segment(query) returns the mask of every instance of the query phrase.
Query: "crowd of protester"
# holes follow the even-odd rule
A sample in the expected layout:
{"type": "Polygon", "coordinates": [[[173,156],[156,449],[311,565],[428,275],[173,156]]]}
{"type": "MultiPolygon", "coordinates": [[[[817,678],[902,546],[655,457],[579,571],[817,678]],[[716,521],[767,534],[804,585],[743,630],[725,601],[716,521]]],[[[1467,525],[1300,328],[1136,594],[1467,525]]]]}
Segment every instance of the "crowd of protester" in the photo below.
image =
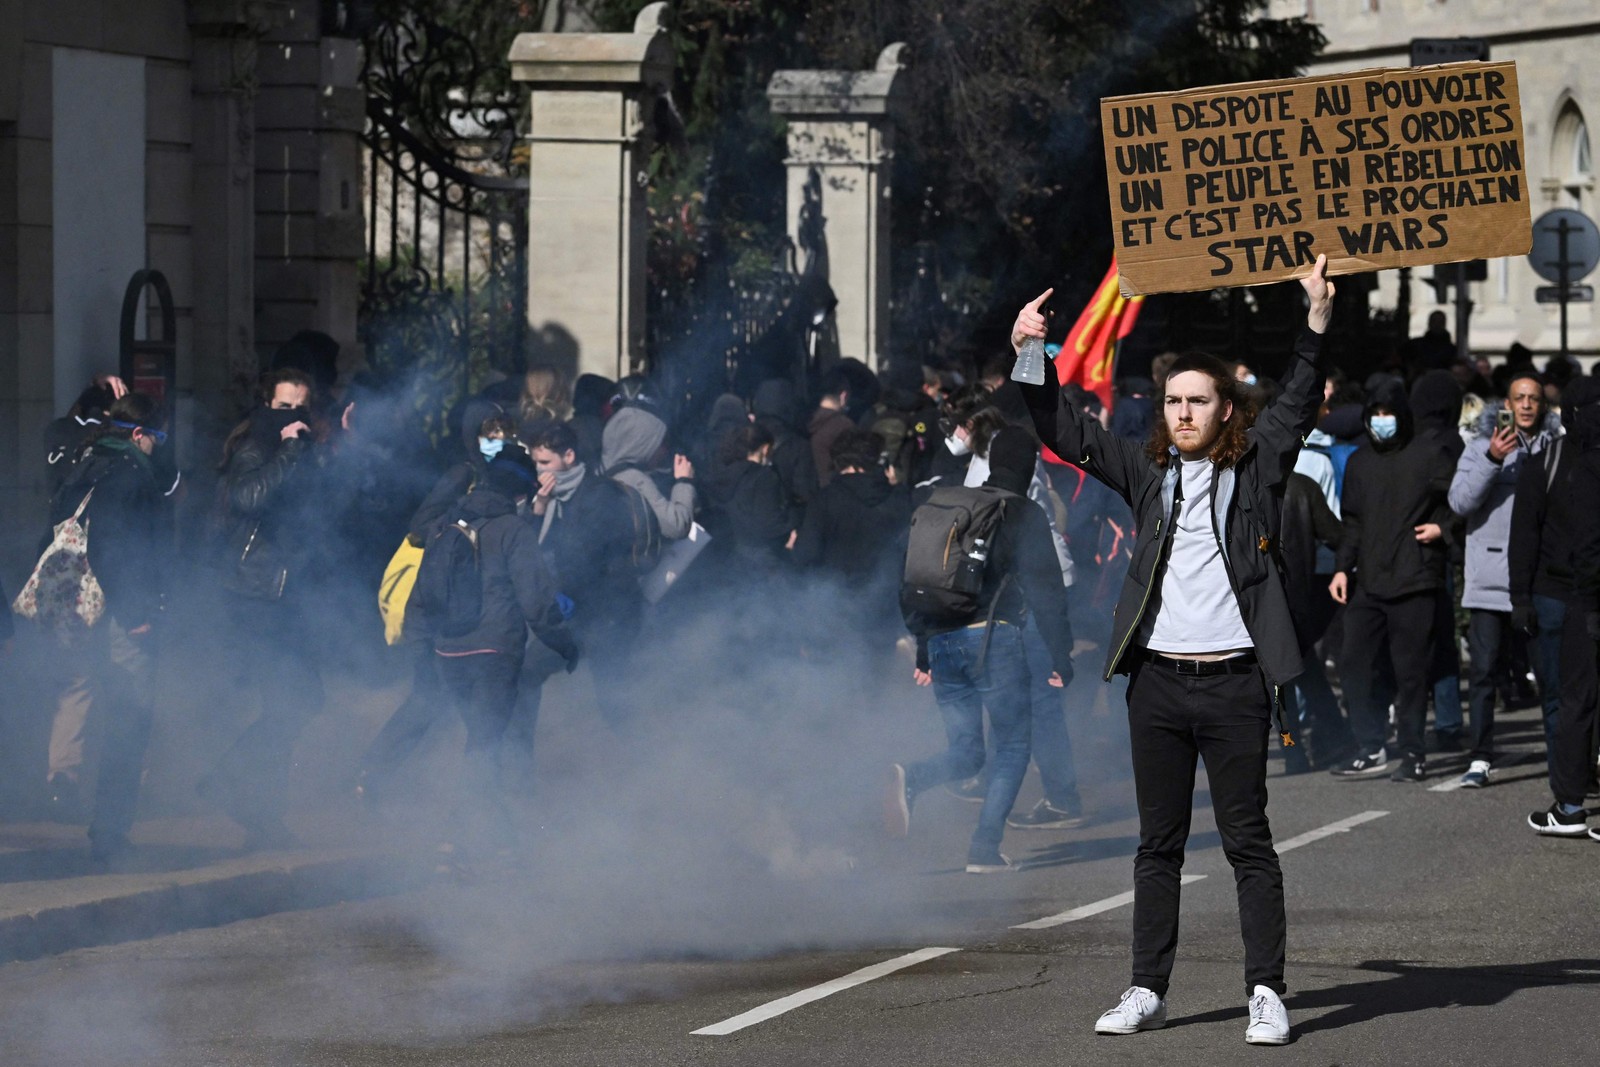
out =
{"type": "MultiPolygon", "coordinates": [[[[361,757],[356,787],[368,804],[382,804],[424,736],[452,708],[465,725],[466,757],[453,821],[463,853],[490,851],[507,836],[505,796],[529,788],[541,686],[554,671],[588,669],[601,719],[621,738],[636,730],[651,684],[637,664],[655,632],[808,585],[848,591],[828,619],[752,617],[738,640],[784,643],[811,657],[856,656],[933,687],[950,746],[941,756],[896,766],[886,820],[904,834],[917,793],[941,784],[982,806],[967,869],[1010,870],[998,847],[1005,829],[1068,829],[1083,822],[1064,691],[1101,685],[1092,671],[1073,674],[1073,647],[1104,646],[1136,537],[1128,507],[1097,480],[1041,448],[1007,354],[981,366],[926,367],[918,388],[886,383],[848,359],[813,384],[777,378],[688,412],[643,377],[576,379],[539,365],[460,402],[431,443],[414,406],[366,383],[336,390],[330,362],[304,342],[280,359],[215,458],[215,492],[174,521],[181,485],[161,404],[102,376],[49,428],[43,450],[53,498],[40,553],[64,520],[87,519],[89,563],[105,594],[103,621],[49,624],[54,714],[44,783],[58,800],[85,796],[94,858],[113,864],[126,854],[155,707],[162,611],[186,581],[205,580],[220,590],[256,716],[199,783],[200,795],[241,826],[248,849],[286,846],[289,771],[304,728],[322,709],[327,618],[348,618],[351,643],[381,643],[378,599],[408,588],[389,635],[410,661],[411,690],[361,757]],[[907,606],[902,589],[915,513],[954,489],[986,487],[1018,503],[1006,512],[972,618],[940,623],[907,606]],[[80,782],[89,717],[105,717],[96,783],[80,782]],[[1028,811],[1011,810],[1032,758],[1045,796],[1028,811]]],[[[1278,554],[1306,668],[1288,693],[1295,745],[1282,750],[1285,772],[1421,782],[1445,753],[1464,753],[1463,787],[1488,786],[1507,755],[1495,710],[1540,704],[1555,803],[1528,819],[1540,834],[1589,835],[1583,803],[1595,791],[1600,609],[1600,382],[1560,359],[1538,368],[1524,349],[1497,366],[1457,360],[1440,322],[1364,383],[1333,373],[1285,494],[1278,554]]],[[[1119,385],[1115,404],[1070,385],[1068,403],[1113,435],[1143,444],[1157,422],[1170,355],[1119,385]]],[[[1275,389],[1240,362],[1232,372],[1262,408],[1275,389]]]]}

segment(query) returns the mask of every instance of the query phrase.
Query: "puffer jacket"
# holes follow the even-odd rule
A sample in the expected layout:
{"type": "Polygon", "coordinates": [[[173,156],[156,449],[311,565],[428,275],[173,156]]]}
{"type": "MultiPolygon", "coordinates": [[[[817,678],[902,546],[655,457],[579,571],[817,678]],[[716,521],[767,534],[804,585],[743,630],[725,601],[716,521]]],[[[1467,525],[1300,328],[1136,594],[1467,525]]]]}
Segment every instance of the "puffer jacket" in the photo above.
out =
{"type": "MultiPolygon", "coordinates": [[[[1304,328],[1297,339],[1281,393],[1248,430],[1249,446],[1236,464],[1216,473],[1213,514],[1221,539],[1228,578],[1264,674],[1272,684],[1282,686],[1302,672],[1302,660],[1278,552],[1284,490],[1303,436],[1312,428],[1321,399],[1321,335],[1304,328]]],[[[1130,648],[1149,603],[1154,584],[1160,581],[1173,532],[1172,520],[1179,470],[1175,462],[1163,467],[1150,460],[1141,444],[1118,438],[1078,411],[1055,385],[1022,386],[1038,435],[1052,450],[1116,491],[1133,508],[1138,534],[1114,618],[1104,678],[1131,670],[1130,648]]]]}
{"type": "Polygon", "coordinates": [[[1461,601],[1465,608],[1507,612],[1512,609],[1508,555],[1516,487],[1520,471],[1528,457],[1541,455],[1553,437],[1548,427],[1529,435],[1518,433],[1518,446],[1498,464],[1489,456],[1489,437],[1494,433],[1497,404],[1485,410],[1478,423],[1478,436],[1466,444],[1457,464],[1447,497],[1451,510],[1466,521],[1465,584],[1461,601]]]}

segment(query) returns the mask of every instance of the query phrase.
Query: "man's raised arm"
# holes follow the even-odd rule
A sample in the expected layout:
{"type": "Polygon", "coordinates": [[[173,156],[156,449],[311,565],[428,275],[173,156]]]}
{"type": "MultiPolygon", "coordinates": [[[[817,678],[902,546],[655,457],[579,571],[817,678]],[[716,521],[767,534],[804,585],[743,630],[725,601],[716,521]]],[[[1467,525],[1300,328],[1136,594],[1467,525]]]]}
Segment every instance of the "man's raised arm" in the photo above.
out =
{"type": "MultiPolygon", "coordinates": [[[[1078,466],[1126,499],[1146,463],[1141,444],[1112,436],[1097,421],[1087,418],[1064,397],[1053,367],[1046,374],[1047,381],[1041,385],[1018,382],[1041,442],[1062,459],[1078,466]]],[[[1050,288],[1023,307],[1014,324],[1011,339],[1014,350],[1018,351],[1028,338],[1044,339],[1046,332],[1046,319],[1040,308],[1053,292],[1050,288]]]]}
{"type": "Polygon", "coordinates": [[[1264,460],[1271,460],[1266,469],[1276,483],[1286,480],[1304,437],[1314,427],[1317,412],[1321,404],[1324,373],[1321,363],[1323,337],[1330,325],[1335,285],[1325,277],[1326,255],[1318,255],[1312,274],[1300,280],[1309,298],[1306,326],[1296,339],[1289,366],[1281,382],[1282,390],[1278,397],[1258,418],[1255,425],[1256,442],[1264,460]]]}

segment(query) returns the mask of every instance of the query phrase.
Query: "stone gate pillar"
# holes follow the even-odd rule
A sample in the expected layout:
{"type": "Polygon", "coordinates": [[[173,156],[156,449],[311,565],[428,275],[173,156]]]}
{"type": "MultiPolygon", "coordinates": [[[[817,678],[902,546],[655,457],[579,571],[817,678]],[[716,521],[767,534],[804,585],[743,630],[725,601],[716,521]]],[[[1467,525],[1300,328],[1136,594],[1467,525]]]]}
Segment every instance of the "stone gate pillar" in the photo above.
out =
{"type": "Polygon", "coordinates": [[[536,357],[560,363],[571,373],[595,372],[614,379],[631,372],[644,359],[647,214],[645,163],[651,144],[651,120],[656,99],[671,80],[672,50],[663,26],[666,3],[654,3],[639,13],[632,34],[574,33],[528,33],[517,35],[510,53],[513,80],[527,84],[531,95],[529,113],[528,320],[536,357]]]}
{"type": "Polygon", "coordinates": [[[814,199],[820,189],[820,211],[825,220],[827,278],[837,299],[836,317],[841,356],[858,358],[877,371],[889,353],[890,260],[890,164],[893,152],[893,117],[903,91],[906,45],[897,42],[884,49],[872,71],[778,71],[768,85],[771,110],[788,118],[787,205],[789,235],[800,245],[802,212],[809,192],[814,199]]]}

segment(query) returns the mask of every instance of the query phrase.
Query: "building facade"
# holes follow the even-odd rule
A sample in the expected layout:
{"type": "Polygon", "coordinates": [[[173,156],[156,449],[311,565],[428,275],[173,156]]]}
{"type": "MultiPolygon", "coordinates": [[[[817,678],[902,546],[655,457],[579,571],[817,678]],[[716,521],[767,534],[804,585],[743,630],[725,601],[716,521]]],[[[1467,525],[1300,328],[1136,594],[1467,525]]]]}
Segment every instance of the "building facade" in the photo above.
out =
{"type": "MultiPolygon", "coordinates": [[[[1591,124],[1600,114],[1600,11],[1592,0],[1529,0],[1513,4],[1495,0],[1271,0],[1270,13],[1275,17],[1305,16],[1319,26],[1329,41],[1309,75],[1409,65],[1412,38],[1480,38],[1488,43],[1492,61],[1516,61],[1525,129],[1525,161],[1533,218],[1552,208],[1574,208],[1594,219],[1599,211],[1591,124]]],[[[1542,355],[1559,349],[1559,307],[1535,302],[1535,288],[1549,284],[1535,273],[1525,256],[1490,261],[1487,280],[1469,285],[1474,306],[1469,341],[1474,352],[1494,357],[1517,342],[1542,355]]],[[[1569,350],[1588,364],[1600,353],[1600,325],[1592,304],[1569,304],[1569,350]]],[[[1445,309],[1425,281],[1429,268],[1411,271],[1411,335],[1422,333],[1429,312],[1445,309]]],[[[1395,308],[1399,294],[1399,271],[1385,271],[1373,299],[1374,306],[1395,308]]]]}
{"type": "MultiPolygon", "coordinates": [[[[301,329],[332,335],[355,358],[358,261],[362,251],[360,132],[364,113],[357,42],[340,36],[343,5],[302,0],[0,0],[0,510],[5,541],[35,539],[44,471],[40,434],[50,419],[64,412],[95,373],[118,373],[122,300],[135,271],[157,270],[169,281],[176,319],[175,412],[181,463],[204,465],[218,429],[205,420],[228,417],[270,351],[301,329]]],[[[147,289],[139,309],[159,333],[160,316],[147,289]]],[[[138,335],[154,336],[151,325],[138,324],[138,335]]]]}

